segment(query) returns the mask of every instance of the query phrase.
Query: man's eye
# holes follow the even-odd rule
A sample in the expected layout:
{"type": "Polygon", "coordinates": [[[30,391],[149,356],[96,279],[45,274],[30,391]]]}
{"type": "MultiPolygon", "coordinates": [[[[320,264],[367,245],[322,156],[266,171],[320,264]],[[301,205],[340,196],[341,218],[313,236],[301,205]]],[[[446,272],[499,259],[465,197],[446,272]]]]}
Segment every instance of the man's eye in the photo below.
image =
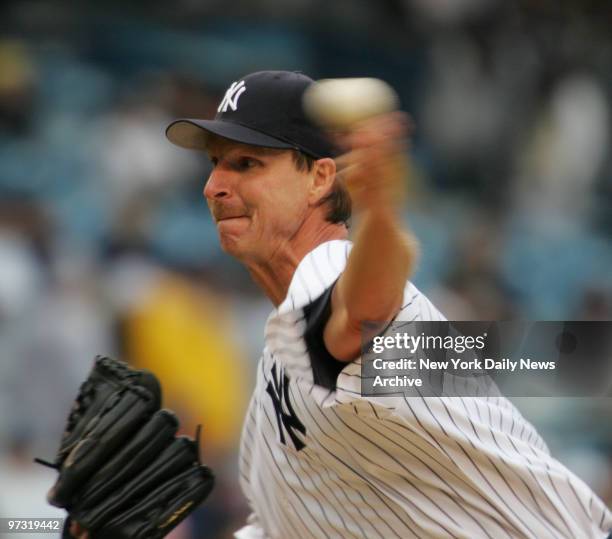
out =
{"type": "Polygon", "coordinates": [[[243,158],[239,158],[236,162],[236,168],[240,170],[246,170],[254,167],[257,165],[257,161],[254,159],[247,157],[241,157],[243,158]]]}
{"type": "Polygon", "coordinates": [[[211,163],[213,168],[217,166],[218,162],[218,158],[214,157],[211,157],[210,160],[211,163]]]}

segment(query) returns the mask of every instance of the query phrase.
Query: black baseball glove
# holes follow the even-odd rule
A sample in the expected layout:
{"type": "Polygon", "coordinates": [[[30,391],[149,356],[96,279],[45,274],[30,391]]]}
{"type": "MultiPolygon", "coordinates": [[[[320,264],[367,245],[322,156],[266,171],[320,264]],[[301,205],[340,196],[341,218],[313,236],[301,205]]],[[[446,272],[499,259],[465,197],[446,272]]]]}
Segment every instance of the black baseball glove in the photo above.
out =
{"type": "Polygon", "coordinates": [[[90,539],[162,539],[208,496],[214,486],[214,476],[209,468],[200,464],[198,442],[185,436],[175,436],[180,423],[170,410],[161,409],[161,389],[157,379],[151,372],[133,370],[124,363],[105,357],[97,357],[88,378],[82,385],[69,416],[54,462],[36,461],[59,470],[59,477],[46,496],[49,504],[67,509],[69,515],[63,537],[70,537],[68,530],[70,518],[89,531],[90,539]]]}

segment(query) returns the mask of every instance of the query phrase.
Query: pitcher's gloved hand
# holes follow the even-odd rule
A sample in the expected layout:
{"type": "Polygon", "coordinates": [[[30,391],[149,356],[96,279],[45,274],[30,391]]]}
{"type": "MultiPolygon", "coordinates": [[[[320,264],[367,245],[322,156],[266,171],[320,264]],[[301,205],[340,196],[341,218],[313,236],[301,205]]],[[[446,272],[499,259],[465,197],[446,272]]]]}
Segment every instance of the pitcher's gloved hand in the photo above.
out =
{"type": "Polygon", "coordinates": [[[161,408],[161,388],[157,379],[151,372],[132,369],[124,363],[105,357],[97,357],[90,375],[82,385],[71,411],[54,462],[36,461],[59,470],[59,477],[46,496],[50,504],[65,508],[69,514],[64,531],[64,537],[84,537],[85,532],[89,539],[161,539],[175,527],[208,496],[214,486],[214,476],[209,468],[200,464],[198,442],[185,436],[176,437],[179,424],[173,412],[161,408]]]}

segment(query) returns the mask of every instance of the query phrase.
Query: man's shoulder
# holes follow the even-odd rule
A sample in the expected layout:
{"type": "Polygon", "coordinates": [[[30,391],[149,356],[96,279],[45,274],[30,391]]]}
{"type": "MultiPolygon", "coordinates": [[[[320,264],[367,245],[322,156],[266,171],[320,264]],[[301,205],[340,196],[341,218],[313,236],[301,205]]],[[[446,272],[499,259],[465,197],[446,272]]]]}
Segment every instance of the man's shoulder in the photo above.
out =
{"type": "Polygon", "coordinates": [[[285,299],[277,309],[280,314],[303,308],[312,303],[327,291],[335,282],[346,267],[347,260],[353,244],[347,240],[331,240],[318,245],[301,260],[294,273],[285,299]]]}
{"type": "MultiPolygon", "coordinates": [[[[303,309],[313,312],[322,303],[321,298],[327,294],[344,271],[353,245],[350,240],[331,240],[318,245],[309,252],[299,263],[293,275],[286,298],[276,310],[274,314],[283,315],[303,309]]],[[[436,321],[445,319],[441,312],[437,309],[428,297],[408,279],[404,288],[401,307],[395,319],[400,321],[419,320],[436,321]]]]}
{"type": "MultiPolygon", "coordinates": [[[[274,356],[281,361],[290,371],[294,370],[304,376],[304,368],[309,370],[314,384],[330,389],[335,389],[337,377],[351,362],[337,360],[328,350],[324,343],[323,334],[331,313],[331,298],[334,285],[344,270],[352,246],[351,242],[344,240],[335,240],[319,245],[304,257],[295,272],[285,301],[271,314],[266,329],[266,340],[274,356]],[[297,342],[303,340],[305,348],[304,354],[294,352],[289,342],[297,342]]],[[[411,282],[407,281],[404,290],[401,308],[393,320],[398,321],[415,321],[444,320],[443,316],[422,292],[411,282]]]]}

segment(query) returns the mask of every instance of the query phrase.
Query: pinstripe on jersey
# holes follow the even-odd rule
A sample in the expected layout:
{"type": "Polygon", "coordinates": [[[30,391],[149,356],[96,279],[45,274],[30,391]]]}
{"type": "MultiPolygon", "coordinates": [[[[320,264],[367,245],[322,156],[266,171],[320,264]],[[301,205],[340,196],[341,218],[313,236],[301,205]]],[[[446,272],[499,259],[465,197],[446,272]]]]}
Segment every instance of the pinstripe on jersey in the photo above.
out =
{"type": "MultiPolygon", "coordinates": [[[[313,371],[304,333],[306,328],[305,308],[329,289],[344,269],[351,246],[350,242],[337,240],[320,245],[301,261],[293,277],[286,300],[271,314],[266,324],[264,352],[258,368],[256,385],[244,426],[240,454],[241,485],[253,511],[251,522],[263,538],[467,538],[603,539],[612,524],[612,514],[588,486],[552,457],[543,440],[512,404],[504,397],[437,398],[361,397],[360,359],[346,365],[337,377],[336,387],[331,389],[314,384],[313,371]]],[[[405,286],[403,307],[395,319],[399,321],[445,320],[439,311],[410,282],[405,286]]]]}

